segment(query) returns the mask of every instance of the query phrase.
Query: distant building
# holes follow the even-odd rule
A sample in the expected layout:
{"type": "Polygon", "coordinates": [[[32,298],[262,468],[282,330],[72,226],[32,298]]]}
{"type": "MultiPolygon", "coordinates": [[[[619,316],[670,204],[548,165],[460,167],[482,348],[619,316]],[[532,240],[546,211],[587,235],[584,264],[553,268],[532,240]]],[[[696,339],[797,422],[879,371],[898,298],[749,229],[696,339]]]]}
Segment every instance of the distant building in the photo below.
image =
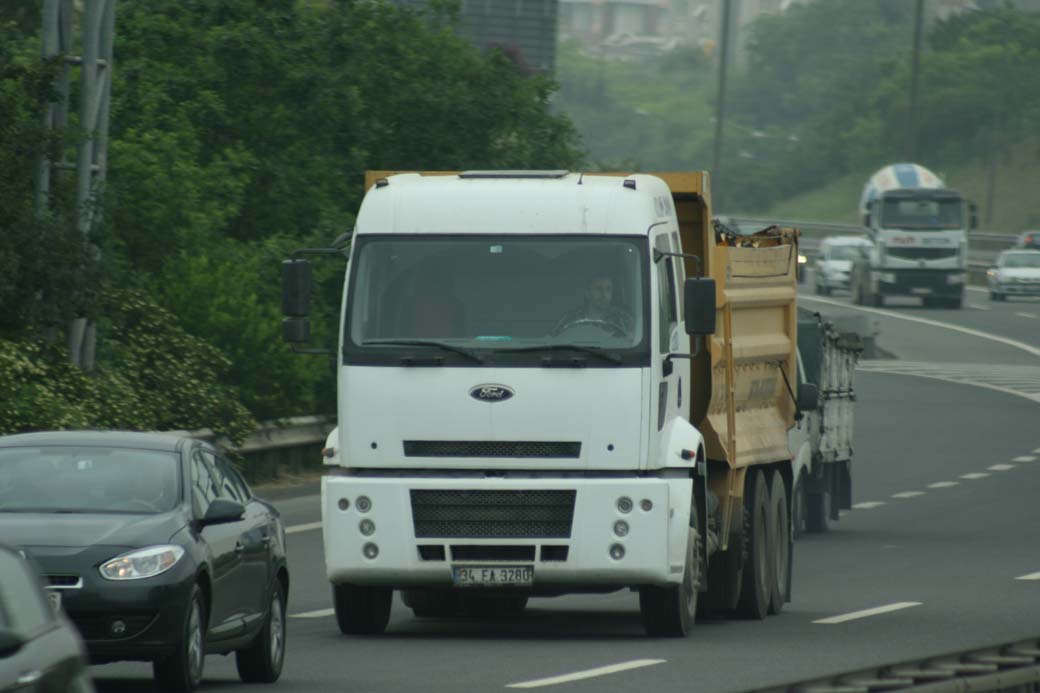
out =
{"type": "MultiPolygon", "coordinates": [[[[499,47],[525,69],[534,72],[551,75],[554,71],[555,51],[557,32],[559,0],[460,0],[459,33],[481,48],[499,47]]],[[[422,10],[428,5],[428,0],[388,0],[395,5],[422,10]]]]}

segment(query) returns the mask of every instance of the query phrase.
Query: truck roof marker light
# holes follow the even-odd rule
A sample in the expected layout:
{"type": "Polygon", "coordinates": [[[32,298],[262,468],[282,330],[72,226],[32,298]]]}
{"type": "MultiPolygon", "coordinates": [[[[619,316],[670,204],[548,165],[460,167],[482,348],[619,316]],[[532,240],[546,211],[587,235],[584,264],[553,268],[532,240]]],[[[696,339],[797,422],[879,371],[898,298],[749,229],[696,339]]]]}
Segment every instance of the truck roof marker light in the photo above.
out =
{"type": "Polygon", "coordinates": [[[636,181],[632,179],[627,179],[623,181],[623,187],[627,189],[636,190],[636,181]]]}

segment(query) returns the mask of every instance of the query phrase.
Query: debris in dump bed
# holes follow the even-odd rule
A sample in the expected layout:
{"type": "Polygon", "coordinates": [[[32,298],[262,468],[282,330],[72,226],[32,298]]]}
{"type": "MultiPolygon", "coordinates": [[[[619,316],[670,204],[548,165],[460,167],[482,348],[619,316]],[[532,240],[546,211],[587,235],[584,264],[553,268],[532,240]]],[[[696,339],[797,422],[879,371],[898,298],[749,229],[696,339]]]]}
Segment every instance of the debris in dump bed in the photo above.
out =
{"type": "Polygon", "coordinates": [[[714,218],[713,223],[716,235],[716,244],[734,247],[770,247],[782,245],[790,245],[796,243],[800,233],[798,229],[783,227],[774,224],[753,232],[744,232],[736,225],[723,218],[714,218]]]}

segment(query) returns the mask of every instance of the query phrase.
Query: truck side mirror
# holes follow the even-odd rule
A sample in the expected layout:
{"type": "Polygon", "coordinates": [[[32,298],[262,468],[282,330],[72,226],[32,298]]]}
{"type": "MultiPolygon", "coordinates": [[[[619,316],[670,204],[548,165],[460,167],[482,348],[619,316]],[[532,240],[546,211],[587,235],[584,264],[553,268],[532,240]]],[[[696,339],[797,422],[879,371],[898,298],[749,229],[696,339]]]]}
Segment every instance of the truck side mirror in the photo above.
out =
{"type": "Polygon", "coordinates": [[[282,261],[282,277],[283,281],[282,302],[282,314],[288,317],[302,318],[309,316],[309,302],[311,290],[311,264],[308,260],[296,259],[282,261]]]}
{"type": "Polygon", "coordinates": [[[714,278],[696,277],[690,277],[685,280],[684,287],[684,319],[686,333],[690,335],[707,335],[714,334],[716,329],[716,290],[714,278]]]}
{"type": "Polygon", "coordinates": [[[969,206],[969,228],[972,230],[976,230],[978,227],[978,208],[976,203],[970,201],[969,206]]]}
{"type": "Polygon", "coordinates": [[[819,406],[819,393],[818,386],[813,383],[800,383],[798,389],[798,408],[802,411],[815,411],[819,406]]]}

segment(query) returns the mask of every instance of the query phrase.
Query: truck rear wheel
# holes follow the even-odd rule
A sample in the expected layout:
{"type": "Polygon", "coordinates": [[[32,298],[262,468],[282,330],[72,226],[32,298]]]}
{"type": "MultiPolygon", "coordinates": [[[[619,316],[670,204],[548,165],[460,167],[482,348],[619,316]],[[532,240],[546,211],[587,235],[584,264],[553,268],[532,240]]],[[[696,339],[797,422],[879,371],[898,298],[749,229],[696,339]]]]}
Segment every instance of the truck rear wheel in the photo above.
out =
{"type": "Polygon", "coordinates": [[[333,584],[334,610],[339,628],[342,633],[350,635],[361,634],[382,634],[388,623],[392,603],[393,589],[389,587],[375,586],[363,586],[347,584],[333,584]]]}
{"type": "Polygon", "coordinates": [[[773,583],[775,579],[773,575],[773,557],[770,551],[770,526],[773,522],[769,509],[769,489],[763,471],[756,469],[751,469],[745,491],[745,504],[750,514],[750,522],[748,540],[748,552],[744,566],[741,594],[737,607],[737,613],[740,617],[757,620],[764,619],[769,609],[773,583]]]}
{"type": "Polygon", "coordinates": [[[696,525],[696,499],[691,497],[691,517],[688,536],[685,567],[682,581],[679,585],[657,586],[642,586],[639,591],[640,610],[645,630],[648,635],[654,637],[685,637],[696,618],[699,592],[703,565],[699,531],[696,525]]]}
{"type": "Polygon", "coordinates": [[[831,501],[831,497],[829,491],[823,491],[816,493],[809,492],[805,493],[806,505],[805,526],[806,532],[815,533],[823,533],[828,531],[831,501]]]}
{"type": "Polygon", "coordinates": [[[807,502],[805,473],[803,472],[795,483],[792,493],[791,514],[792,534],[795,539],[800,538],[806,531],[807,502]]]}
{"type": "Polygon", "coordinates": [[[774,471],[770,485],[769,500],[769,511],[771,521],[769,525],[769,547],[772,558],[773,577],[768,610],[770,614],[779,614],[788,598],[791,563],[792,547],[790,520],[788,507],[786,482],[780,471],[774,471]]]}

